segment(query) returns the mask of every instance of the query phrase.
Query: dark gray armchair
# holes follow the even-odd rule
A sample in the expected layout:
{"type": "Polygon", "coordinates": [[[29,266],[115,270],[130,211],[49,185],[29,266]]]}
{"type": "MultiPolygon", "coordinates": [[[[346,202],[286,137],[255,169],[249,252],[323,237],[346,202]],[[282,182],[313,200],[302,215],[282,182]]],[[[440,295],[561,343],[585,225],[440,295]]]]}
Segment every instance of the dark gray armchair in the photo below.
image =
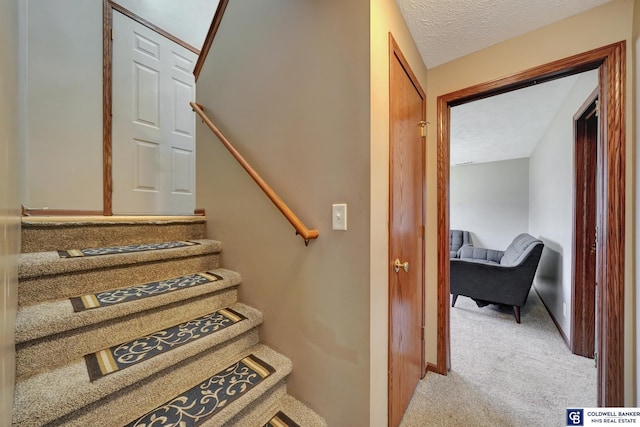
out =
{"type": "Polygon", "coordinates": [[[513,307],[516,320],[520,324],[520,308],[525,305],[541,255],[543,248],[543,242],[525,233],[517,236],[505,251],[487,249],[470,246],[461,247],[459,257],[450,259],[450,285],[452,297],[451,307],[454,307],[458,296],[461,295],[473,298],[480,307],[493,303],[509,305],[513,307]]]}
{"type": "Polygon", "coordinates": [[[458,253],[462,246],[471,245],[471,240],[469,231],[457,230],[450,230],[450,258],[458,258],[458,253]]]}

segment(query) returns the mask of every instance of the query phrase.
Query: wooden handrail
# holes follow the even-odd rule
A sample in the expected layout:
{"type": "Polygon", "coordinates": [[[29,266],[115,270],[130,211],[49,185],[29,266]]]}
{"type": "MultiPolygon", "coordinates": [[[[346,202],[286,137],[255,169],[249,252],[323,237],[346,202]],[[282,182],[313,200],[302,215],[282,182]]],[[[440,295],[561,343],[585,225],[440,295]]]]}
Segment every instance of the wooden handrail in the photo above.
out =
{"type": "Polygon", "coordinates": [[[245,170],[295,229],[297,234],[301,236],[305,241],[305,245],[309,244],[310,240],[319,238],[319,232],[314,229],[308,229],[293,212],[275,192],[264,180],[250,165],[213,123],[204,112],[201,105],[193,102],[189,102],[193,109],[213,132],[231,154],[245,170]]]}

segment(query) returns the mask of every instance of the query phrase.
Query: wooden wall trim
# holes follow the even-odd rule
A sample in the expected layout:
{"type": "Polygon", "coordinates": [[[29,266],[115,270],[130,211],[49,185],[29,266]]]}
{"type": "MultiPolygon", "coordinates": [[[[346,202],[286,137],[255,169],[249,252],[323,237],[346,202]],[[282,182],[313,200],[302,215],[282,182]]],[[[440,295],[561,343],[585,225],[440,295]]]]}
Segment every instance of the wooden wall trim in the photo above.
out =
{"type": "Polygon", "coordinates": [[[147,20],[143,18],[126,8],[111,0],[109,0],[112,9],[117,11],[161,35],[168,39],[198,55],[200,54],[200,50],[197,48],[184,41],[178,37],[168,32],[147,20]]]}
{"type": "Polygon", "coordinates": [[[449,132],[450,110],[445,97],[438,97],[437,104],[437,175],[437,225],[437,255],[438,287],[437,296],[438,300],[437,317],[437,335],[438,339],[436,372],[445,376],[450,368],[450,310],[449,306],[450,294],[450,267],[449,244],[449,230],[450,226],[449,207],[450,146],[449,142],[450,138],[449,132]]]}
{"type": "Polygon", "coordinates": [[[23,204],[22,209],[22,217],[47,216],[103,216],[103,211],[99,210],[83,210],[61,209],[26,208],[23,204]]]}
{"type": "Polygon", "coordinates": [[[433,364],[428,362],[426,366],[425,375],[429,372],[439,373],[437,371],[437,366],[433,364]]]}
{"type": "Polygon", "coordinates": [[[214,40],[216,34],[220,25],[229,0],[220,0],[208,32],[205,38],[200,55],[199,56],[194,69],[194,74],[196,83],[198,79],[214,40]]]}
{"type": "Polygon", "coordinates": [[[543,305],[557,329],[560,335],[569,349],[571,348],[570,342],[569,339],[562,329],[559,323],[554,315],[540,295],[540,294],[535,286],[533,286],[533,290],[535,291],[543,305]]]}
{"type": "Polygon", "coordinates": [[[109,0],[104,0],[103,5],[103,215],[110,216],[113,214],[112,205],[112,186],[113,182],[112,173],[112,48],[113,50],[111,37],[112,25],[112,7],[109,0]]]}
{"type": "Polygon", "coordinates": [[[603,174],[607,181],[604,185],[601,199],[603,215],[599,255],[601,296],[599,306],[601,323],[598,327],[601,334],[598,369],[598,404],[602,406],[624,406],[624,286],[625,202],[625,116],[626,42],[616,43],[536,67],[505,77],[446,94],[438,97],[437,147],[438,153],[437,165],[438,275],[438,372],[446,372],[450,351],[448,304],[450,294],[448,253],[449,175],[449,112],[451,107],[482,98],[593,69],[600,69],[600,94],[603,122],[601,128],[604,149],[603,174]]]}
{"type": "Polygon", "coordinates": [[[626,161],[625,144],[625,119],[626,45],[624,41],[614,45],[600,69],[601,93],[600,116],[605,125],[601,126],[602,154],[607,181],[603,185],[599,209],[603,212],[602,219],[602,229],[598,238],[602,256],[599,261],[600,275],[598,282],[601,296],[599,305],[601,328],[607,339],[599,340],[598,363],[600,382],[598,402],[601,406],[614,407],[624,407],[624,312],[625,196],[625,165],[626,161]]]}

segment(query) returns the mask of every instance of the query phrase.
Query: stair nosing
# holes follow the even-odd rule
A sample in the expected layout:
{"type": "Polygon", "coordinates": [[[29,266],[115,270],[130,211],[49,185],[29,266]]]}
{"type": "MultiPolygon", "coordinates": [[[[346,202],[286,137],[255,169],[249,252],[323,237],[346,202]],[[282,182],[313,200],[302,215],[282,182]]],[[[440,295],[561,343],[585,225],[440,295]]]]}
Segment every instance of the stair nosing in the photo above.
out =
{"type": "Polygon", "coordinates": [[[220,268],[210,270],[221,276],[224,279],[199,285],[120,304],[75,312],[71,303],[70,299],[55,300],[18,308],[15,323],[15,344],[22,344],[34,340],[99,324],[103,322],[162,307],[166,305],[238,286],[241,282],[241,277],[239,273],[225,269],[220,268]],[[50,314],[56,307],[57,317],[52,319],[50,314]],[[41,324],[46,324],[48,328],[42,328],[41,324]]]}
{"type": "MultiPolygon", "coordinates": [[[[18,270],[18,281],[22,280],[66,274],[74,274],[84,271],[98,270],[117,266],[121,267],[141,263],[155,262],[192,256],[220,253],[222,249],[222,243],[216,240],[204,239],[194,239],[193,242],[198,242],[198,245],[175,248],[116,254],[71,258],[61,258],[55,251],[23,253],[19,255],[18,270]]],[[[60,249],[67,250],[72,248],[60,249]]]]}
{"type": "Polygon", "coordinates": [[[22,217],[21,221],[24,226],[28,227],[32,226],[36,227],[77,226],[97,226],[126,225],[130,224],[139,225],[148,225],[185,224],[197,224],[206,222],[206,216],[190,216],[186,215],[176,216],[160,216],[156,215],[146,216],[94,216],[90,215],[80,216],[44,216],[38,216],[22,217]]]}

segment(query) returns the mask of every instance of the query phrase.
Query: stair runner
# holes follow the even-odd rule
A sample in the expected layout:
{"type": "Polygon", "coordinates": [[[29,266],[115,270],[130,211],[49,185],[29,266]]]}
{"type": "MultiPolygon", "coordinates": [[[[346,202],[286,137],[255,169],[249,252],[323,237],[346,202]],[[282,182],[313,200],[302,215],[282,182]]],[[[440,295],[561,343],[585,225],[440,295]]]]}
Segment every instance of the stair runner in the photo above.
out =
{"type": "Polygon", "coordinates": [[[247,318],[229,307],[212,313],[138,339],[102,350],[85,356],[89,375],[92,381],[117,371],[142,362],[160,354],[216,332],[247,318]]]}
{"type": "MultiPolygon", "coordinates": [[[[26,223],[23,228],[30,232],[29,243],[32,253],[21,254],[19,293],[25,288],[16,319],[17,374],[13,426],[63,425],[68,426],[103,425],[105,419],[112,425],[143,426],[231,426],[235,425],[280,427],[326,426],[321,417],[286,393],[286,379],[291,370],[291,362],[285,357],[258,343],[258,330],[263,316],[256,310],[237,302],[238,274],[219,268],[220,243],[204,240],[203,231],[190,232],[187,240],[132,242],[123,236],[111,246],[86,249],[56,249],[57,261],[48,255],[52,242],[44,235],[47,247],[43,252],[37,252],[38,238],[26,223]],[[36,289],[54,289],[50,296],[37,294],[36,289]],[[109,281],[112,270],[115,280],[109,281]]],[[[79,234],[83,236],[104,233],[99,221],[91,220],[79,234]]],[[[152,225],[171,227],[177,221],[169,219],[165,224],[155,218],[152,225]]],[[[155,239],[163,236],[163,229],[148,232],[155,239]]],[[[135,219],[136,230],[146,227],[143,219],[135,219]]],[[[49,224],[44,233],[53,228],[60,235],[60,230],[49,224]]]]}

